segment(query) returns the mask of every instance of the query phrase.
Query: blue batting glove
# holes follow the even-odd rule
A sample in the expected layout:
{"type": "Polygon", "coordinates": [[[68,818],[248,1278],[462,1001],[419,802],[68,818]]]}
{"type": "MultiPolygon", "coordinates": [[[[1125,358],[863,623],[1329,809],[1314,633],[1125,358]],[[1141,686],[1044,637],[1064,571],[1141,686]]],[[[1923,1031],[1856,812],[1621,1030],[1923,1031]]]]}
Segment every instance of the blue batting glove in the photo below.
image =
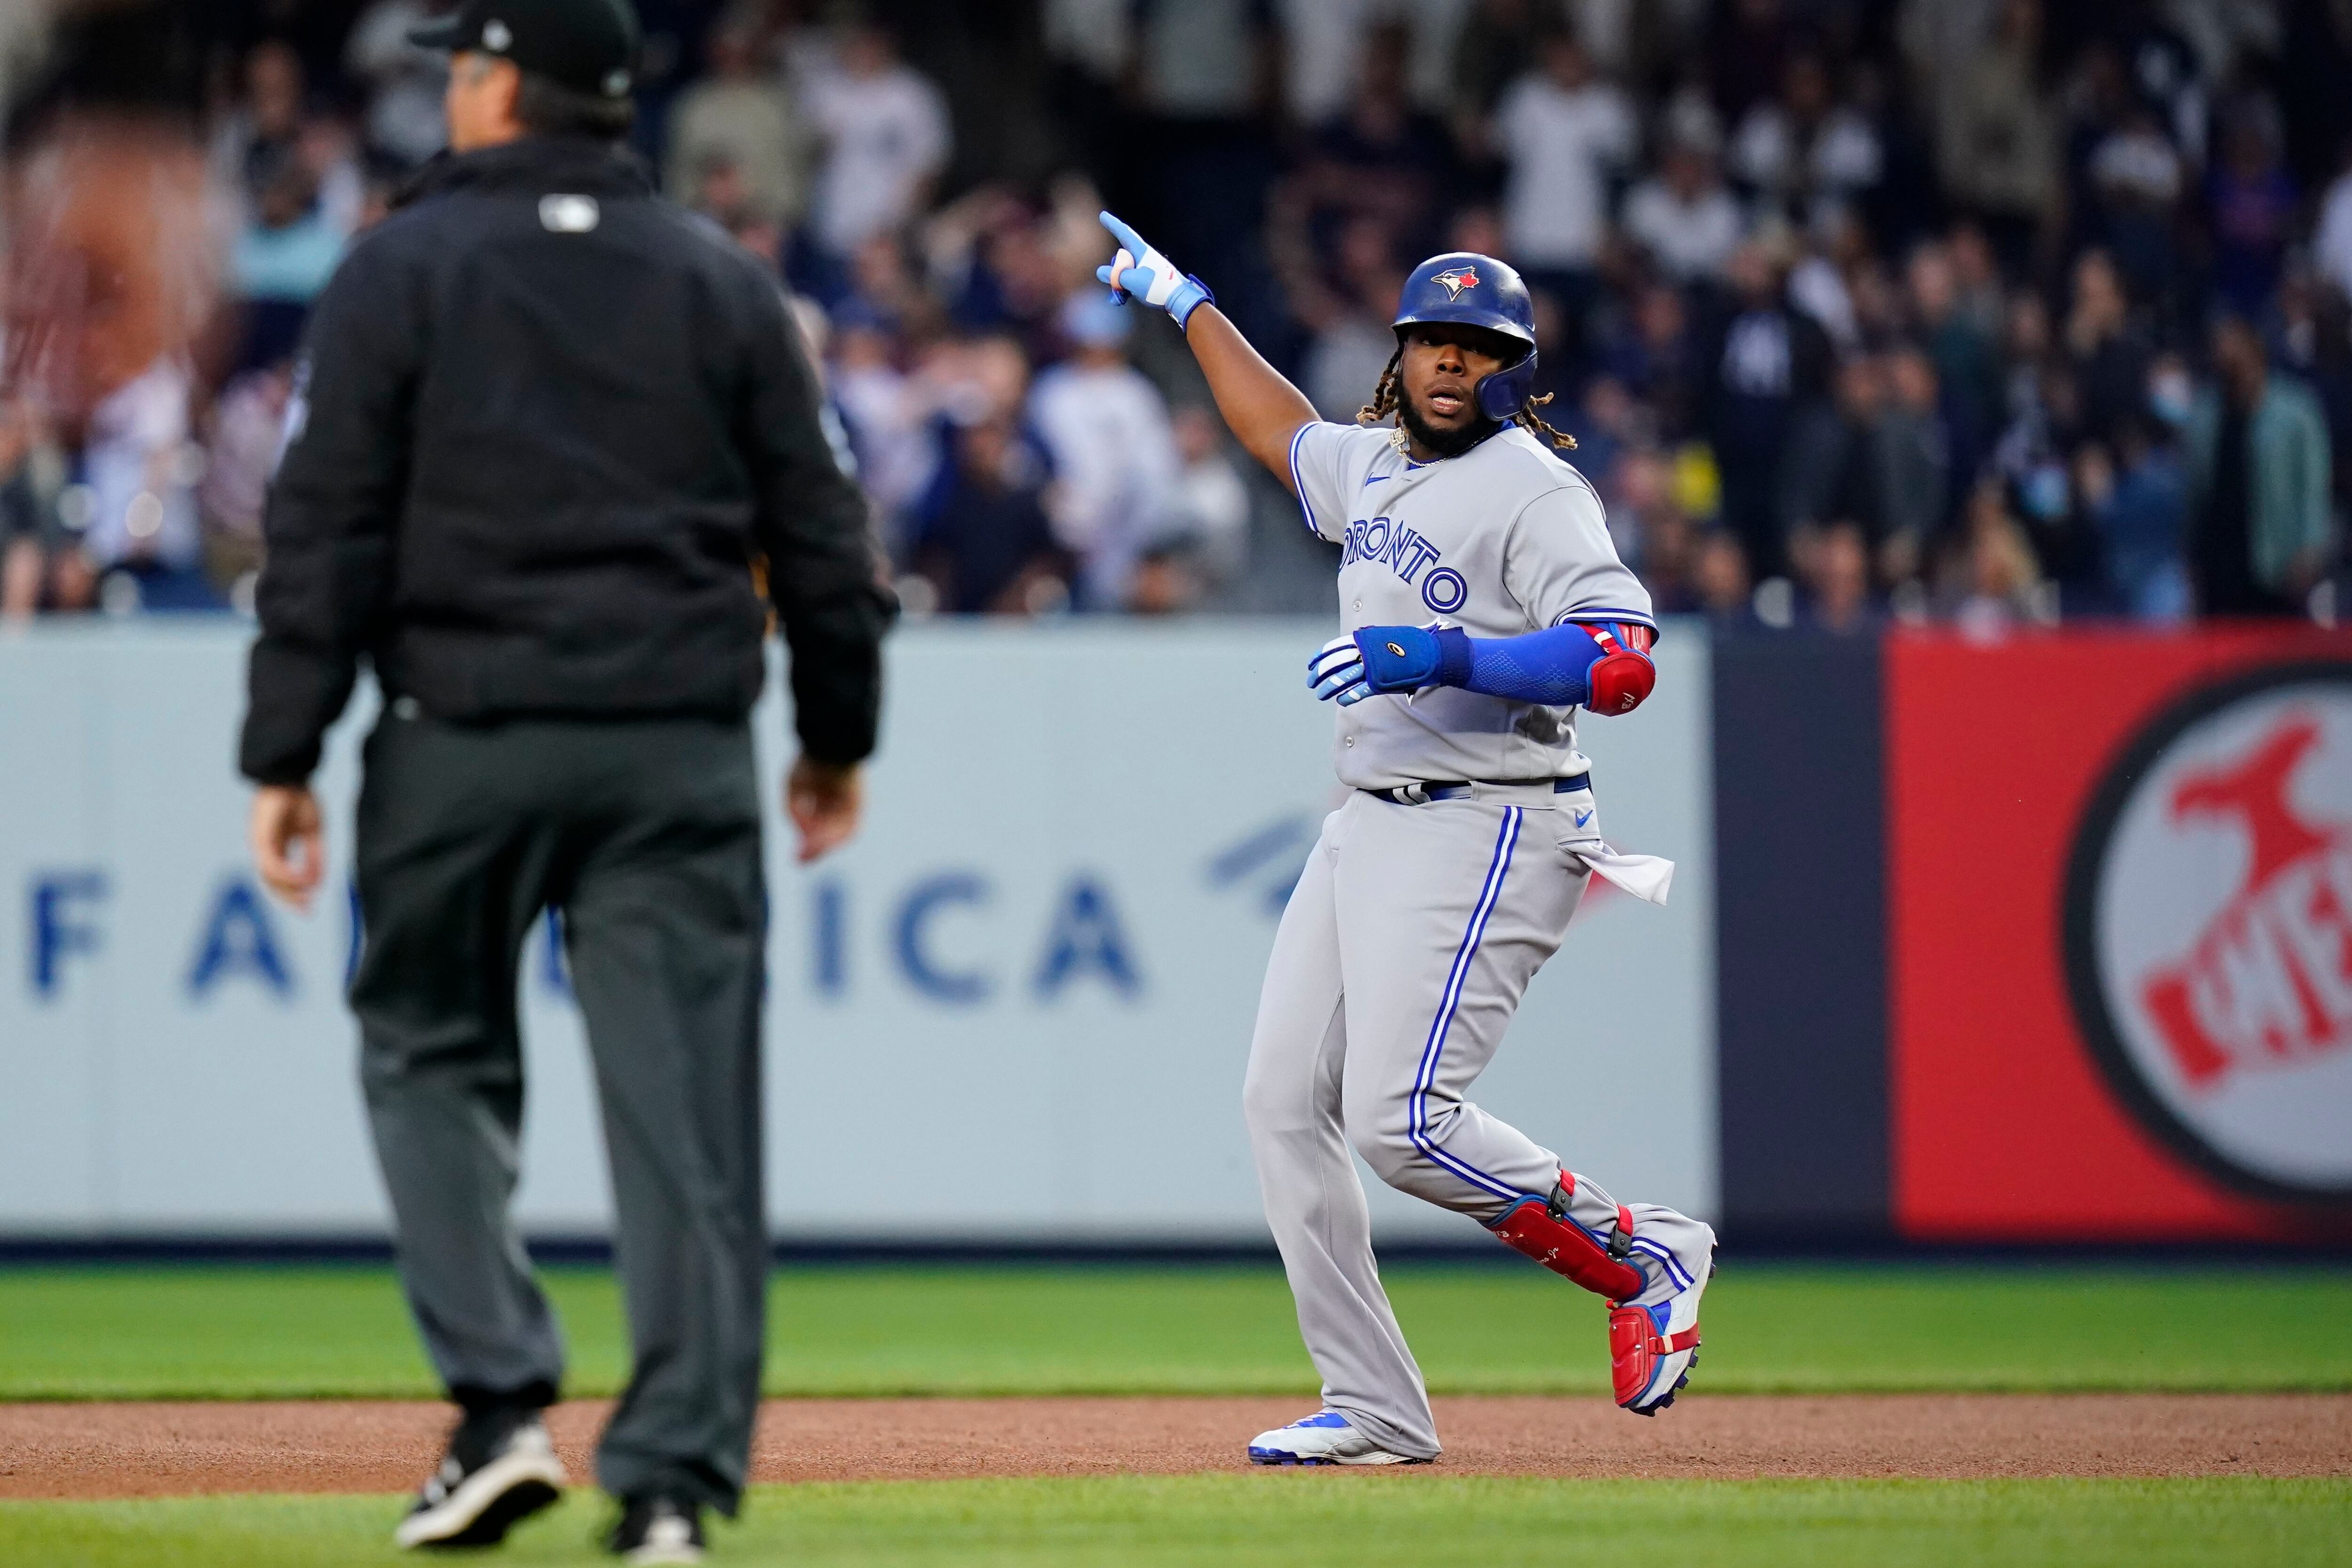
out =
{"type": "Polygon", "coordinates": [[[1113,301],[1123,304],[1131,297],[1140,298],[1145,303],[1163,308],[1181,329],[1194,308],[1214,298],[1199,278],[1180,273],[1167,258],[1113,214],[1105,210],[1097,215],[1120,246],[1111,263],[1097,269],[1097,279],[1111,287],[1113,301]]]}
{"type": "Polygon", "coordinates": [[[1371,695],[1412,692],[1434,685],[1459,685],[1468,673],[1471,648],[1466,634],[1457,629],[1391,625],[1368,627],[1328,643],[1310,662],[1309,682],[1319,700],[1336,699],[1344,707],[1371,695]]]}

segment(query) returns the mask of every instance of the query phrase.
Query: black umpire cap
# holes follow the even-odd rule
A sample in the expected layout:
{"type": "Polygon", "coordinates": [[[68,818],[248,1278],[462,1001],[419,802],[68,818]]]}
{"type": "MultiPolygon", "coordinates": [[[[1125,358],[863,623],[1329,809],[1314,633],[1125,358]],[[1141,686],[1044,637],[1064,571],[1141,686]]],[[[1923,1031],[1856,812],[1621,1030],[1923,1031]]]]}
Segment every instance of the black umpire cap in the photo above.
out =
{"type": "Polygon", "coordinates": [[[411,30],[410,42],[427,48],[474,51],[507,57],[522,69],[576,91],[618,99],[630,93],[639,38],[638,20],[628,0],[463,0],[453,13],[411,30]]]}

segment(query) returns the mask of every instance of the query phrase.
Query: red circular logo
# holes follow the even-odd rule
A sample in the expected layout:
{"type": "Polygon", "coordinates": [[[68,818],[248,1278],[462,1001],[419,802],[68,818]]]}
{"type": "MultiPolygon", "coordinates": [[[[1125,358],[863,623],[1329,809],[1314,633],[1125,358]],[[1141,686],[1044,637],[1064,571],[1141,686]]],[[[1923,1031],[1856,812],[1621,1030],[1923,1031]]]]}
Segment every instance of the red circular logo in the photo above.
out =
{"type": "Polygon", "coordinates": [[[2066,890],[2066,962],[2075,1014],[2108,1082],[2143,1124],[2180,1155],[2234,1188],[2274,1199],[2352,1202],[2352,664],[2276,665],[2197,690],[2150,722],[2109,768],[2078,830],[2066,890]]]}

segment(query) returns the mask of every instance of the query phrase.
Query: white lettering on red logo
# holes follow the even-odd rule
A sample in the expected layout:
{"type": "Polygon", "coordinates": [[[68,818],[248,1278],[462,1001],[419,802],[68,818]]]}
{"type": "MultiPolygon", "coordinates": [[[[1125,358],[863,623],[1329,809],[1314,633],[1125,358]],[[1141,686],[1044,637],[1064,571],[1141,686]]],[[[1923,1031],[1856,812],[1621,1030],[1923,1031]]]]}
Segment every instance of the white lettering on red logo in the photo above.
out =
{"type": "Polygon", "coordinates": [[[2078,1013],[2110,1079],[2151,1127],[2181,1152],[2233,1184],[2275,1196],[2352,1198],[2352,666],[2304,666],[2248,677],[2194,698],[2152,726],[2117,763],[2082,831],[2067,908],[2068,966],[2078,1013]]]}

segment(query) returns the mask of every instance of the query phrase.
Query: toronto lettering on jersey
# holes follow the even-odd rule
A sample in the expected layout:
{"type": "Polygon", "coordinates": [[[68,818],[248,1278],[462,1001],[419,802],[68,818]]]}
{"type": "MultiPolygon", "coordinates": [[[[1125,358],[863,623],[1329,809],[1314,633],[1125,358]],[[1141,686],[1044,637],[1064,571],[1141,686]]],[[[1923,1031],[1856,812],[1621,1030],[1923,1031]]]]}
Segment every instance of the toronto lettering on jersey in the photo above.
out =
{"type": "Polygon", "coordinates": [[[1388,566],[1402,581],[1419,588],[1423,603],[1437,613],[1454,613],[1467,600],[1466,580],[1454,569],[1433,565],[1443,559],[1441,550],[1415,530],[1385,516],[1352,521],[1346,529],[1341,570],[1361,560],[1388,566]],[[1420,577],[1425,567],[1432,567],[1425,577],[1420,577]]]}

